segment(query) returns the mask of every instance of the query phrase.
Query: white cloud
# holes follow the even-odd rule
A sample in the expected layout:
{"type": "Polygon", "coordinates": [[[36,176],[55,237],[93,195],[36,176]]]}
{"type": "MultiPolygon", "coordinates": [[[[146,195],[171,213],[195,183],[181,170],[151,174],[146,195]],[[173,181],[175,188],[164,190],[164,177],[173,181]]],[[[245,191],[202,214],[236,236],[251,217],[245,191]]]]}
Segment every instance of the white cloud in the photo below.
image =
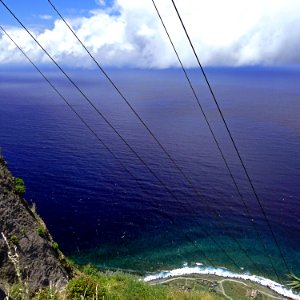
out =
{"type": "MultiPolygon", "coordinates": [[[[298,21],[300,16],[300,0],[209,0],[177,0],[176,3],[192,39],[201,60],[205,65],[245,65],[260,64],[271,65],[300,63],[300,25],[298,21]]],[[[169,42],[153,7],[151,0],[116,0],[113,8],[94,10],[90,17],[82,17],[69,20],[78,35],[99,61],[105,66],[128,66],[146,68],[164,68],[178,66],[177,61],[169,42]]],[[[53,27],[39,32],[35,32],[36,37],[59,62],[75,66],[93,66],[90,59],[61,20],[57,19],[53,27]]],[[[196,62],[174,10],[170,0],[161,0],[156,1],[174,42],[185,65],[191,67],[196,66],[196,62]]],[[[17,28],[8,28],[9,32],[30,56],[38,61],[47,62],[47,59],[25,32],[17,28]]],[[[21,63],[24,59],[7,38],[3,35],[0,39],[0,63],[21,63]]],[[[96,0],[101,6],[103,0],[96,0]]]]}
{"type": "Polygon", "coordinates": [[[43,20],[52,20],[53,18],[53,16],[51,15],[39,15],[38,17],[43,20]]]}
{"type": "Polygon", "coordinates": [[[105,6],[105,0],[95,0],[96,4],[103,6],[105,6]]]}

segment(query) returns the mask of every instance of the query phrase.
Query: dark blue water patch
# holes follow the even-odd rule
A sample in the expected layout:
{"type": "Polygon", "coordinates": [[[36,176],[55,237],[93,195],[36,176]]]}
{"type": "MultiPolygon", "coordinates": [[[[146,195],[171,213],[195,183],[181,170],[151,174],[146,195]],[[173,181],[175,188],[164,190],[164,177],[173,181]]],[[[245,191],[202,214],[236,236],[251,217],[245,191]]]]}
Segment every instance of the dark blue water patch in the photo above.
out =
{"type": "MultiPolygon", "coordinates": [[[[237,265],[249,271],[275,277],[268,256],[272,257],[276,270],[283,276],[286,272],[259,205],[255,199],[214,105],[197,70],[190,71],[203,105],[242,193],[246,206],[242,203],[189,89],[180,72],[175,70],[158,71],[110,70],[111,75],[154,133],[191,180],[194,189],[174,167],[111,87],[93,71],[83,74],[72,71],[73,78],[103,112],[155,173],[170,189],[176,200],[113,133],[105,123],[58,73],[47,70],[49,76],[95,131],[134,175],[133,179],[122,167],[36,74],[29,71],[0,71],[0,142],[6,159],[14,174],[25,179],[27,189],[26,198],[37,204],[38,211],[45,220],[62,250],[81,262],[93,262],[100,266],[150,271],[181,266],[185,262],[212,263],[238,270],[229,257],[235,258],[237,265]]],[[[224,69],[208,71],[224,113],[261,200],[262,205],[290,267],[295,273],[299,268],[299,254],[300,238],[298,234],[300,224],[299,197],[300,152],[299,89],[297,82],[298,70],[254,70],[224,69]]]]}

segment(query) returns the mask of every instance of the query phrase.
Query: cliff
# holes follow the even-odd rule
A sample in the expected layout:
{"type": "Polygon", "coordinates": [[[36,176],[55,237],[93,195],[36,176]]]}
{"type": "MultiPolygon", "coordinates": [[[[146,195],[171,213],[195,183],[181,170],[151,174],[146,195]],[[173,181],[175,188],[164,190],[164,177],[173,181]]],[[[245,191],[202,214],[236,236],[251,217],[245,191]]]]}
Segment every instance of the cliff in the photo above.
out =
{"type": "Polygon", "coordinates": [[[8,169],[6,163],[0,155],[0,299],[2,291],[7,292],[9,286],[13,284],[22,284],[32,293],[43,287],[54,286],[59,289],[63,288],[67,284],[71,271],[62,254],[58,249],[41,218],[35,212],[22,197],[22,193],[16,185],[16,181],[8,169]]]}
{"type": "MultiPolygon", "coordinates": [[[[24,187],[22,180],[13,177],[9,171],[5,162],[0,154],[0,299],[47,300],[116,299],[128,300],[137,299],[151,300],[179,299],[205,299],[209,300],[232,299],[248,299],[250,294],[254,296],[250,299],[262,299],[262,297],[282,299],[288,299],[267,288],[258,284],[244,280],[226,278],[210,275],[192,275],[153,280],[150,284],[143,282],[142,278],[118,272],[102,272],[90,265],[70,267],[65,258],[51,236],[42,220],[23,198],[24,187]]],[[[297,290],[299,286],[299,278],[292,276],[293,281],[291,285],[297,290]]],[[[299,299],[295,293],[293,299],[299,299]]]]}

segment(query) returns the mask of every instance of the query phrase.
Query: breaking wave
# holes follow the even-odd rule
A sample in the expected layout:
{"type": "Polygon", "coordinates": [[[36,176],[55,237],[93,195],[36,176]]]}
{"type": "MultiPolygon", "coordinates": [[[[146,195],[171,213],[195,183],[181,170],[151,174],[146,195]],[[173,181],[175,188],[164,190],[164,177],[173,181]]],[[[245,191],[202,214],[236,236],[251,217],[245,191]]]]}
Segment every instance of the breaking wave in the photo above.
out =
{"type": "Polygon", "coordinates": [[[214,275],[227,278],[248,280],[269,288],[274,291],[283,296],[291,298],[291,299],[300,300],[300,295],[296,294],[291,290],[276,282],[267,278],[260,276],[248,274],[247,273],[243,274],[234,273],[230,271],[225,268],[220,267],[216,268],[211,267],[207,267],[200,263],[197,263],[195,267],[191,267],[185,266],[181,268],[175,269],[168,271],[162,271],[156,274],[145,276],[144,281],[146,282],[154,280],[185,275],[197,274],[204,275],[214,275]]]}

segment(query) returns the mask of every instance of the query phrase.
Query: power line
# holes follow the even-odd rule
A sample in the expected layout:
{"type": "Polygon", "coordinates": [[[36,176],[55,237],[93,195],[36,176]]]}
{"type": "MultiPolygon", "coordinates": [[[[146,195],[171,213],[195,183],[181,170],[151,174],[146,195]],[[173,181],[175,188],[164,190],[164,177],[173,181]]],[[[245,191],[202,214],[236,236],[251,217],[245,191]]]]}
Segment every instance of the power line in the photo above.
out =
{"type": "MultiPolygon", "coordinates": [[[[116,85],[110,77],[91,53],[64,18],[58,10],[50,0],[48,0],[49,3],[54,10],[62,20],[78,41],[85,50],[101,72],[108,80],[113,87],[125,102],[144,127],[155,141],[171,162],[179,172],[185,179],[200,199],[201,195],[202,196],[193,184],[191,180],[185,173],[173,158],[162,144],[141,117],[138,113],[129,102],[124,95],[116,85]]],[[[234,236],[230,234],[231,237],[235,242],[241,250],[254,265],[257,265],[252,259],[234,236]]],[[[211,207],[205,199],[206,205],[216,216],[220,218],[220,214],[216,210],[211,207]]],[[[223,227],[225,227],[224,223],[221,221],[219,221],[223,227]]]]}
{"type": "Polygon", "coordinates": [[[106,149],[120,164],[128,174],[132,176],[138,183],[138,180],[129,170],[123,163],[113,152],[107,145],[99,136],[88,124],[74,108],[70,103],[61,93],[54,85],[44,74],[37,66],[33,61],[25,52],[15,41],[7,31],[0,25],[0,28],[11,41],[19,50],[33,66],[40,74],[43,78],[59,96],[80,120],[96,138],[106,149]]]}
{"type": "MultiPolygon", "coordinates": [[[[253,227],[256,232],[257,237],[259,238],[264,249],[267,251],[267,248],[264,242],[255,225],[254,220],[250,213],[249,209],[241,192],[236,181],[228,163],[219,143],[203,108],[187,72],[173,42],[161,15],[154,0],[151,0],[158,16],[165,31],[169,40],[174,51],[178,61],[191,89],[194,96],[202,114],[208,127],[210,132],[224,162],[226,167],[235,187],[240,198],[242,202],[247,215],[253,227]]],[[[269,261],[274,272],[278,280],[280,279],[269,254],[267,254],[269,261]]]]}
{"type": "Polygon", "coordinates": [[[209,81],[202,65],[196,52],[193,44],[185,26],[175,3],[174,0],[171,0],[178,17],[183,28],[186,36],[192,49],[202,73],[213,99],[217,107],[219,113],[225,126],[227,132],[233,145],[246,176],[249,183],[253,192],[262,212],[276,246],[287,270],[290,274],[290,270],[287,263],[279,244],[270,222],[265,211],[260,199],[257,193],[253,183],[239,151],[233,137],[225,119],[222,111],[216,98],[215,94],[209,81]]]}
{"type": "MultiPolygon", "coordinates": [[[[83,92],[78,86],[60,66],[51,56],[48,52],[37,40],[20,20],[9,8],[2,0],[0,1],[3,5],[15,19],[25,30],[46,54],[65,76],[76,89],[84,98],[95,110],[103,119],[107,124],[118,136],[134,154],[144,165],[148,170],[158,181],[176,201],[185,211],[185,212],[190,213],[185,206],[183,206],[179,200],[169,187],[161,180],[147,164],[143,159],[121,135],[101,112],[91,101],[83,92]]],[[[213,236],[209,234],[209,232],[202,228],[201,229],[224,253],[229,260],[239,269],[241,269],[235,261],[219,243],[213,236]]]]}
{"type": "MultiPolygon", "coordinates": [[[[70,103],[55,86],[44,74],[40,69],[33,61],[15,41],[0,24],[0,28],[11,41],[20,51],[33,66],[37,71],[58,95],[75,114],[80,120],[96,138],[105,148],[119,163],[122,167],[137,183],[141,187],[139,180],[124,164],[114,153],[110,148],[99,136],[88,124],[74,108],[70,103]]],[[[190,237],[185,233],[184,235],[188,240],[196,249],[200,251],[205,258],[212,266],[216,267],[215,265],[202,249],[200,249],[190,237]]],[[[175,221],[167,214],[164,215],[173,225],[175,221]]]]}
{"type": "MultiPolygon", "coordinates": [[[[112,125],[105,117],[94,105],[89,99],[75,83],[65,72],[49,54],[34,37],[28,30],[14,14],[7,6],[2,0],[1,1],[1,2],[4,6],[12,15],[27,32],[43,50],[53,62],[61,71],[74,86],[80,93],[90,104],[96,111],[113,130],[123,141],[136,156],[147,168],[152,175],[160,182],[160,184],[164,186],[168,192],[172,195],[174,199],[178,202],[178,200],[172,192],[160,179],[149,167],[138,154],[126,141],[112,125]]],[[[219,243],[211,235],[210,237],[207,231],[206,233],[214,242],[218,247],[222,249],[225,254],[233,263],[238,269],[239,267],[231,257],[230,257],[225,249],[221,247],[219,243]]],[[[255,264],[245,251],[241,247],[241,250],[245,253],[249,260],[253,262],[255,264]]],[[[221,217],[219,213],[214,211],[215,214],[219,217],[221,217]]],[[[235,237],[230,236],[237,242],[237,244],[240,246],[235,237]]],[[[185,206],[182,206],[184,210],[188,212],[185,206]]],[[[209,206],[210,210],[212,210],[211,206],[210,208],[209,206]]],[[[204,231],[206,230],[201,229],[204,231]]]]}

